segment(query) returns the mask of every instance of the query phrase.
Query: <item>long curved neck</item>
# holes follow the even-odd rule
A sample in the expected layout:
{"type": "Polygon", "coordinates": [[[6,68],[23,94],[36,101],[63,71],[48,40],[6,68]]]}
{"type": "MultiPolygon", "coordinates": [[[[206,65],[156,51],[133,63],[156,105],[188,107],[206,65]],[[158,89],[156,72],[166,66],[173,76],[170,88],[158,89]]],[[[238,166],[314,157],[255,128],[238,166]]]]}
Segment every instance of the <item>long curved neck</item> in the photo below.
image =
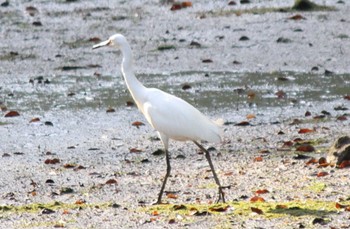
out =
{"type": "Polygon", "coordinates": [[[144,91],[146,87],[142,85],[142,83],[135,77],[133,69],[133,61],[132,52],[130,47],[128,43],[126,43],[122,46],[121,47],[121,51],[123,55],[123,58],[121,68],[124,79],[126,83],[127,87],[131,94],[138,107],[140,108],[143,103],[145,99],[145,95],[144,91]]]}

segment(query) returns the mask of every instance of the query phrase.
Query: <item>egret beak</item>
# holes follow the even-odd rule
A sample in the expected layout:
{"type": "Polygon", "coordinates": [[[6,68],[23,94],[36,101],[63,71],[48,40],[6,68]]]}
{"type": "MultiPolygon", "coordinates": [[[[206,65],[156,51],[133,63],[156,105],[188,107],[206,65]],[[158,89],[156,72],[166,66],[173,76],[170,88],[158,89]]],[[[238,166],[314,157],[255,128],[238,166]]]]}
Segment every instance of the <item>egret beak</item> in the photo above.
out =
{"type": "Polygon", "coordinates": [[[104,46],[108,46],[111,42],[111,40],[108,40],[104,41],[95,45],[94,45],[92,49],[96,49],[104,46]]]}

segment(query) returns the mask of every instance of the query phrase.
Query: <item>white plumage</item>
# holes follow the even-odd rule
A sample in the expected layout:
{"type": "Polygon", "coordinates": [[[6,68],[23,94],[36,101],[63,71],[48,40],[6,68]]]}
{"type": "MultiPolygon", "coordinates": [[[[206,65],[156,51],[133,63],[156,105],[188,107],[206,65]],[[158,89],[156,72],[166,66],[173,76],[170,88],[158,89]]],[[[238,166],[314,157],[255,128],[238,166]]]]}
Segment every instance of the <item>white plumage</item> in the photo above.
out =
{"type": "Polygon", "coordinates": [[[161,190],[159,194],[157,203],[160,204],[165,185],[171,169],[168,148],[169,139],[181,141],[192,141],[205,152],[216,182],[219,187],[219,200],[225,201],[223,191],[212,164],[209,152],[197,142],[203,140],[216,143],[221,142],[221,129],[217,124],[210,120],[198,110],[182,99],[175,96],[154,88],[147,88],[138,81],[133,72],[133,61],[131,49],[125,37],[120,34],[115,34],[105,41],[93,46],[94,49],[105,46],[112,46],[118,48],[122,51],[123,57],[121,68],[126,85],[139,109],[153,128],[157,131],[165,149],[167,166],[167,172],[165,176],[161,190]]]}

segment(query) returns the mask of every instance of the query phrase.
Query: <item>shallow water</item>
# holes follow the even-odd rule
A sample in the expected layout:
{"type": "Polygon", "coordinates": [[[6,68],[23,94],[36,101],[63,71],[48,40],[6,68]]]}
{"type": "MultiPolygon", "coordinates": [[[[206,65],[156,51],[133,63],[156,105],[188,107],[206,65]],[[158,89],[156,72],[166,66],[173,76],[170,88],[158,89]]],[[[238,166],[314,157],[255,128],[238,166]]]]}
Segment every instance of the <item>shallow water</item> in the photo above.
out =
{"type": "MultiPolygon", "coordinates": [[[[141,75],[137,77],[148,87],[156,87],[182,98],[199,108],[212,112],[216,110],[227,111],[240,108],[257,108],[263,110],[278,107],[306,107],[333,101],[341,103],[344,95],[349,94],[350,74],[328,75],[287,72],[263,73],[203,72],[183,72],[174,74],[141,75]],[[183,90],[184,85],[189,86],[189,89],[183,90]]],[[[96,109],[109,107],[116,108],[124,107],[127,101],[132,101],[121,76],[101,76],[97,77],[66,75],[59,75],[45,78],[40,82],[35,78],[33,78],[34,83],[24,82],[7,85],[2,88],[3,93],[6,97],[8,107],[16,107],[24,111],[45,111],[58,109],[69,110],[78,110],[84,108],[96,109]]]]}

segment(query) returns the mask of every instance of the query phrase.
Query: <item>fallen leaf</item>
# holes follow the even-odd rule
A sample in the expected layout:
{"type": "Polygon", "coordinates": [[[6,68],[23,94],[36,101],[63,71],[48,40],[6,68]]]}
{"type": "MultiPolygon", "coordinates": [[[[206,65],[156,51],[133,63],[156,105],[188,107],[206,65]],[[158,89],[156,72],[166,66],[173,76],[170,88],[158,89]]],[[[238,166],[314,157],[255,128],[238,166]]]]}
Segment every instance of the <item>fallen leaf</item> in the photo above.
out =
{"type": "Polygon", "coordinates": [[[93,43],[101,42],[101,39],[98,37],[93,37],[89,39],[89,42],[95,42],[93,43]]]}
{"type": "Polygon", "coordinates": [[[255,202],[265,202],[264,198],[263,198],[259,196],[255,196],[251,198],[250,201],[250,202],[254,203],[255,202]]]}
{"type": "Polygon", "coordinates": [[[295,14],[297,15],[294,15],[288,18],[288,19],[295,20],[303,20],[301,19],[306,20],[306,18],[299,14],[295,14]]]}
{"type": "Polygon", "coordinates": [[[181,3],[181,5],[183,8],[188,7],[192,7],[192,2],[188,1],[185,1],[181,3]]]}
{"type": "Polygon", "coordinates": [[[252,212],[259,214],[259,215],[263,214],[263,211],[261,209],[253,207],[251,207],[252,212]]]}
{"type": "Polygon", "coordinates": [[[328,175],[330,173],[326,172],[319,172],[318,174],[317,172],[317,177],[323,177],[328,175]]]}
{"type": "Polygon", "coordinates": [[[176,194],[172,193],[168,193],[166,194],[167,198],[173,199],[177,199],[178,197],[176,194]]]}
{"type": "Polygon", "coordinates": [[[111,113],[115,112],[115,109],[110,107],[110,109],[109,107],[106,111],[107,113],[111,113]]]}
{"type": "Polygon", "coordinates": [[[347,205],[343,205],[339,203],[336,203],[335,206],[337,209],[343,209],[347,207],[349,206],[347,205]]]}
{"type": "Polygon", "coordinates": [[[249,120],[249,119],[253,119],[257,117],[253,114],[249,114],[245,117],[249,120]]]}
{"type": "Polygon", "coordinates": [[[350,165],[350,161],[349,160],[345,160],[343,161],[336,167],[341,168],[349,167],[350,165]]]}
{"type": "Polygon", "coordinates": [[[20,116],[20,114],[16,111],[10,111],[6,114],[5,115],[4,117],[13,117],[20,116]]]}
{"type": "Polygon", "coordinates": [[[146,125],[144,123],[139,121],[136,121],[132,123],[132,126],[134,126],[138,128],[141,126],[146,125]]]}
{"type": "Polygon", "coordinates": [[[31,122],[29,123],[38,122],[41,120],[39,118],[33,118],[29,121],[31,122]]]}
{"type": "Polygon", "coordinates": [[[340,115],[342,116],[337,117],[337,120],[341,121],[345,121],[348,120],[346,116],[344,115],[340,115]]]}
{"type": "Polygon", "coordinates": [[[317,162],[319,161],[315,158],[311,158],[310,160],[306,162],[306,165],[315,164],[319,163],[317,162]]]}
{"type": "Polygon", "coordinates": [[[344,99],[349,100],[350,100],[350,95],[346,95],[345,94],[344,99]]]}
{"type": "Polygon", "coordinates": [[[254,162],[259,162],[263,161],[263,157],[261,156],[256,157],[254,158],[254,162]]]}
{"type": "Polygon", "coordinates": [[[285,141],[282,146],[284,148],[288,148],[293,146],[295,144],[291,141],[285,141]]]}
{"type": "Polygon", "coordinates": [[[113,184],[117,184],[117,181],[114,179],[109,179],[108,182],[107,180],[105,184],[112,185],[113,184]]]}
{"type": "Polygon", "coordinates": [[[285,205],[278,204],[277,206],[276,204],[276,209],[288,209],[288,207],[289,206],[285,205]]]}
{"type": "Polygon", "coordinates": [[[143,151],[140,149],[135,148],[131,148],[129,151],[131,152],[129,153],[139,153],[143,151]]]}
{"type": "Polygon", "coordinates": [[[234,125],[236,126],[248,126],[251,124],[247,121],[243,121],[241,122],[234,125]]]}
{"type": "Polygon", "coordinates": [[[229,207],[229,205],[222,206],[220,205],[217,205],[209,207],[210,212],[211,211],[218,212],[225,212],[229,207]]]}
{"type": "Polygon", "coordinates": [[[67,215],[65,214],[70,214],[70,211],[66,209],[64,210],[63,210],[62,214],[67,215]]]}
{"type": "Polygon", "coordinates": [[[302,128],[297,132],[300,134],[310,133],[315,132],[315,130],[306,128],[302,128]]]}
{"type": "Polygon", "coordinates": [[[227,172],[223,175],[228,176],[234,175],[233,174],[232,170],[231,172],[227,172]]]}
{"type": "Polygon", "coordinates": [[[173,206],[173,210],[183,210],[188,208],[186,206],[181,204],[182,205],[175,205],[173,206]]]}
{"type": "Polygon", "coordinates": [[[150,214],[153,216],[158,216],[159,214],[160,213],[156,210],[155,210],[150,214]]]}
{"type": "Polygon", "coordinates": [[[67,163],[62,166],[67,169],[74,168],[76,165],[77,164],[67,163]]]}
{"type": "Polygon", "coordinates": [[[259,195],[260,194],[265,194],[270,192],[266,189],[260,189],[256,191],[255,190],[255,194],[259,195]]]}
{"type": "Polygon", "coordinates": [[[75,204],[77,205],[81,205],[86,203],[86,201],[82,199],[80,199],[76,201],[75,204]]]}
{"type": "Polygon", "coordinates": [[[53,158],[55,159],[47,159],[43,162],[46,164],[55,164],[60,163],[60,160],[57,158],[53,158]]]}
{"type": "Polygon", "coordinates": [[[296,148],[296,151],[307,152],[314,152],[315,150],[315,149],[312,145],[308,144],[304,144],[299,146],[296,148]]]}

